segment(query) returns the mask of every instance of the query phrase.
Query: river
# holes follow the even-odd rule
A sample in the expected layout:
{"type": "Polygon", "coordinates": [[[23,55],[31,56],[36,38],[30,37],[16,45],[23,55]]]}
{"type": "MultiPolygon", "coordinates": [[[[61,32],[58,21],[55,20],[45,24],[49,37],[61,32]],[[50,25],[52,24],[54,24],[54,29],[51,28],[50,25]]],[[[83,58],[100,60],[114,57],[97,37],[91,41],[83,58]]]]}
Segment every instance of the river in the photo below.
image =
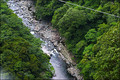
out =
{"type": "Polygon", "coordinates": [[[65,62],[66,61],[63,61],[60,55],[59,54],[59,53],[53,43],[53,42],[50,41],[51,37],[54,36],[51,32],[51,30],[49,28],[49,24],[47,22],[43,21],[39,21],[35,20],[35,16],[34,18],[33,13],[35,9],[35,8],[32,1],[26,0],[28,1],[22,0],[24,1],[14,0],[9,0],[7,3],[10,9],[12,9],[17,16],[22,19],[24,25],[28,27],[31,31],[30,33],[33,34],[36,38],[40,38],[40,40],[41,40],[45,43],[42,43],[41,48],[42,46],[41,50],[42,49],[44,53],[48,54],[50,57],[51,55],[50,62],[54,68],[55,72],[55,74],[52,79],[59,79],[64,80],[62,79],[69,80],[73,80],[73,77],[69,75],[69,73],[67,71],[67,66],[65,62]],[[45,36],[44,37],[42,36],[41,35],[41,34],[45,36]]]}

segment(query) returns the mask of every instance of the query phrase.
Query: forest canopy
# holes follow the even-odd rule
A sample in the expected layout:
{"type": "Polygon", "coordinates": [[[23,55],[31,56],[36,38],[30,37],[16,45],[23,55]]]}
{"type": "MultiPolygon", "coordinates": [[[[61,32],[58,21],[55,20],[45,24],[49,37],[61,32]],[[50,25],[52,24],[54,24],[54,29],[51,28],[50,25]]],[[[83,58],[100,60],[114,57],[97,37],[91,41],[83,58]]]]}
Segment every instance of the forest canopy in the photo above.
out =
{"type": "MultiPolygon", "coordinates": [[[[80,69],[80,75],[83,75],[84,80],[120,80],[120,18],[116,17],[117,16],[120,16],[120,0],[63,0],[70,3],[63,3],[58,0],[33,0],[35,3],[36,12],[35,13],[36,19],[42,19],[46,20],[51,21],[53,27],[57,29],[62,37],[66,39],[65,40],[64,42],[66,46],[70,53],[74,56],[72,60],[75,60],[77,64],[77,68],[80,69]],[[77,6],[71,4],[76,4],[81,6],[90,8],[95,10],[104,12],[109,13],[105,14],[97,12],[77,6]],[[115,15],[117,15],[115,16],[108,15],[110,14],[115,15]]],[[[41,46],[41,41],[33,36],[28,28],[23,25],[22,20],[15,15],[12,10],[9,9],[6,3],[2,0],[0,2],[1,6],[0,7],[0,55],[0,67],[4,69],[6,71],[3,71],[5,75],[7,71],[8,73],[7,75],[11,76],[11,78],[19,80],[28,80],[41,79],[39,80],[47,79],[53,76],[52,73],[51,69],[52,69],[51,65],[49,62],[49,57],[40,50],[41,46]]]]}
{"type": "Polygon", "coordinates": [[[33,0],[36,1],[36,15],[37,19],[47,19],[51,20],[51,22],[54,28],[55,28],[60,32],[61,36],[65,38],[65,44],[70,52],[74,55],[74,59],[77,63],[77,68],[81,70],[80,74],[83,75],[84,79],[87,80],[120,80],[120,17],[115,17],[120,15],[120,0],[63,0],[70,3],[72,3],[71,4],[65,3],[61,3],[57,0],[33,0]],[[95,10],[104,12],[109,13],[109,14],[103,14],[98,12],[73,5],[72,4],[76,4],[82,6],[94,9],[95,10]],[[111,14],[117,16],[110,16],[112,15],[108,15],[111,14]]]}
{"type": "MultiPolygon", "coordinates": [[[[35,80],[39,79],[40,80],[47,79],[53,76],[51,71],[52,67],[50,63],[49,62],[49,57],[45,54],[43,52],[40,48],[41,48],[41,43],[40,39],[35,38],[31,33],[30,35],[30,30],[25,26],[23,24],[21,19],[17,17],[17,15],[13,13],[13,11],[9,9],[6,3],[2,0],[0,0],[0,5],[1,3],[0,10],[0,57],[0,66],[2,70],[4,75],[7,75],[11,77],[10,79],[17,80],[35,80]]],[[[7,76],[6,78],[8,79],[7,76]]]]}

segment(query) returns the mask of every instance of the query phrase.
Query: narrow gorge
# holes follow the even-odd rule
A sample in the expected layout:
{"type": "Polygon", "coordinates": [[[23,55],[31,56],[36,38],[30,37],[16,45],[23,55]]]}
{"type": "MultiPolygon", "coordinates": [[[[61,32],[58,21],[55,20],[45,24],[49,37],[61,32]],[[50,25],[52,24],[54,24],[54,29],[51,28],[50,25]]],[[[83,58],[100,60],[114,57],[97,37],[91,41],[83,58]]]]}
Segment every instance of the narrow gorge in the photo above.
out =
{"type": "Polygon", "coordinates": [[[61,80],[120,80],[120,7],[120,0],[0,0],[1,5],[0,8],[0,57],[0,79],[3,80],[61,80]]]}
{"type": "Polygon", "coordinates": [[[81,72],[77,69],[76,64],[72,59],[71,55],[70,54],[66,48],[64,44],[63,46],[64,41],[62,37],[60,35],[58,31],[52,27],[51,23],[43,20],[39,20],[39,21],[35,19],[35,16],[33,15],[35,12],[35,7],[33,1],[27,0],[9,0],[7,3],[10,9],[12,9],[17,16],[22,19],[22,21],[26,27],[27,26],[30,30],[32,32],[29,32],[35,36],[35,37],[40,38],[43,42],[41,46],[44,53],[46,53],[49,57],[50,55],[50,62],[54,68],[55,72],[55,73],[52,79],[66,79],[70,80],[70,79],[72,80],[76,78],[78,80],[83,80],[82,76],[79,75],[79,72],[81,72]]]}

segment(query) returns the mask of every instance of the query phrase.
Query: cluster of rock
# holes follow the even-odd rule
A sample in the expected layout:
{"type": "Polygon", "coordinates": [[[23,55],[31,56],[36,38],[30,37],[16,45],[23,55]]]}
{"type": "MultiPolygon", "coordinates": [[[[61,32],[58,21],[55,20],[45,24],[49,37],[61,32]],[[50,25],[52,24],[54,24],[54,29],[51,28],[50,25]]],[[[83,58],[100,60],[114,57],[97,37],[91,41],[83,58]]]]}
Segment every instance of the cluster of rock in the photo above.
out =
{"type": "MultiPolygon", "coordinates": [[[[17,13],[18,17],[22,18],[24,25],[25,25],[31,29],[31,31],[35,31],[33,32],[39,34],[40,38],[41,38],[45,41],[49,41],[48,42],[50,41],[50,43],[46,45],[50,46],[49,45],[51,46],[51,41],[54,45],[55,47],[56,45],[57,50],[59,51],[61,56],[63,60],[65,60],[68,65],[68,69],[67,69],[70,74],[75,77],[79,80],[84,80],[81,78],[83,77],[79,75],[79,71],[80,72],[76,67],[76,66],[75,62],[72,59],[70,54],[66,48],[63,44],[62,42],[64,41],[63,38],[61,38],[57,30],[52,28],[51,24],[47,22],[41,20],[41,21],[36,20],[34,16],[33,15],[34,11],[35,13],[35,7],[33,3],[33,1],[29,0],[11,0],[7,3],[9,7],[9,8],[13,10],[16,15],[17,13]],[[13,4],[14,2],[14,6],[13,4]]],[[[51,48],[49,49],[54,49],[54,47],[49,47],[51,48]]]]}
{"type": "Polygon", "coordinates": [[[60,52],[60,54],[63,60],[65,60],[68,66],[67,70],[68,72],[69,73],[73,76],[77,78],[77,80],[84,80],[82,76],[80,74],[79,75],[80,71],[81,70],[77,69],[76,63],[73,61],[71,56],[69,52],[66,48],[62,43],[59,43],[58,46],[59,49],[58,49],[60,52]]]}

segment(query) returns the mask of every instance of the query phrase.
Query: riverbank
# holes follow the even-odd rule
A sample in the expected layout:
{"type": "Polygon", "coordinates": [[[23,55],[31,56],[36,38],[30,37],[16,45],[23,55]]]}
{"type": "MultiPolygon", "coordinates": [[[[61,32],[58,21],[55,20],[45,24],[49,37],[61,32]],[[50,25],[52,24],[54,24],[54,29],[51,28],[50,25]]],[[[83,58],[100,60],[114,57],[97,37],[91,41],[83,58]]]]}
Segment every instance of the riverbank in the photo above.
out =
{"type": "MultiPolygon", "coordinates": [[[[8,2],[8,4],[10,8],[11,9],[15,12],[14,13],[18,15],[18,17],[22,18],[24,25],[26,25],[32,32],[33,30],[33,34],[39,34],[39,36],[42,40],[47,41],[48,41],[48,43],[47,47],[49,50],[50,51],[54,49],[54,45],[55,46],[63,60],[67,63],[67,68],[69,69],[67,69],[70,74],[80,80],[82,80],[82,78],[79,74],[79,70],[76,67],[76,63],[73,61],[71,56],[65,46],[63,45],[64,41],[60,36],[60,35],[57,30],[52,28],[51,23],[43,21],[44,20],[38,21],[35,19],[35,16],[33,16],[33,14],[35,11],[35,7],[32,1],[22,1],[12,0],[8,2]],[[13,2],[18,4],[12,5],[13,1],[15,1],[13,2]],[[51,44],[52,42],[53,44],[53,45],[51,44]],[[49,47],[50,46],[52,47],[49,47]]],[[[49,52],[44,52],[46,53],[50,56],[51,53],[49,52]]],[[[41,47],[44,49],[45,46],[41,47]]]]}

